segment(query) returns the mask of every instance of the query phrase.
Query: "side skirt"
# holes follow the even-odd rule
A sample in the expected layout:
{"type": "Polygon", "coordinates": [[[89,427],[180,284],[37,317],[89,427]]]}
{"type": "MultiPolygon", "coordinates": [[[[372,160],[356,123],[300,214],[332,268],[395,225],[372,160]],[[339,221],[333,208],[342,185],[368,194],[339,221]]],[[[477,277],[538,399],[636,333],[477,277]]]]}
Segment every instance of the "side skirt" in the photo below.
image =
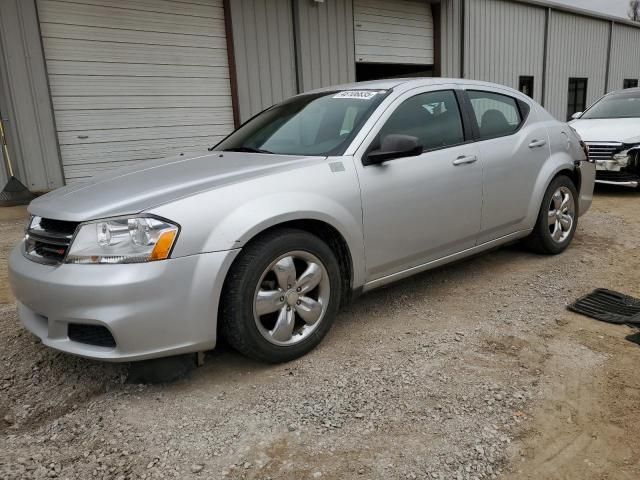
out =
{"type": "Polygon", "coordinates": [[[523,230],[493,240],[460,252],[420,265],[365,283],[361,292],[366,292],[424,271],[426,271],[476,254],[528,236],[533,230],[523,230]]]}

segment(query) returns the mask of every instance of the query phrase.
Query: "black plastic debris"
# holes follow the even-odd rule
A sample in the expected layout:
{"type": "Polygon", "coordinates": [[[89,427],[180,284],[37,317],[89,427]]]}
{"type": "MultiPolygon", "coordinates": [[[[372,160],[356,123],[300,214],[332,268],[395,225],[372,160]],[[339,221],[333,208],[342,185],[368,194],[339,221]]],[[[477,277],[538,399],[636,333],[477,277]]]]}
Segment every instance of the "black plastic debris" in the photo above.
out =
{"type": "Polygon", "coordinates": [[[621,293],[606,289],[596,289],[591,293],[582,297],[572,304],[567,307],[571,311],[582,314],[601,321],[616,324],[629,324],[640,325],[640,299],[635,298],[621,293]]]}
{"type": "Polygon", "coordinates": [[[28,204],[36,197],[16,178],[12,176],[2,191],[0,191],[0,206],[10,206],[28,204]]]}
{"type": "Polygon", "coordinates": [[[640,345],[640,332],[634,334],[632,334],[625,337],[625,339],[629,341],[638,345],[640,345]]]}

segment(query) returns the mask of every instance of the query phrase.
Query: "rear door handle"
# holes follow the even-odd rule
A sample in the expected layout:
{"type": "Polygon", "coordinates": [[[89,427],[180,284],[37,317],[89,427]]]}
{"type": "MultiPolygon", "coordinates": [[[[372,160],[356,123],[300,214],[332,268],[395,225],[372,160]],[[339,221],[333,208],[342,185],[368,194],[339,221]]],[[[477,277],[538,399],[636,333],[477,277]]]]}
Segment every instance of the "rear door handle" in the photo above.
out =
{"type": "Polygon", "coordinates": [[[546,140],[533,140],[528,146],[533,149],[533,148],[537,148],[542,147],[546,145],[546,140]]]}
{"type": "Polygon", "coordinates": [[[475,156],[461,156],[452,162],[454,166],[457,166],[467,164],[471,164],[477,161],[478,160],[477,156],[473,155],[475,156]]]}

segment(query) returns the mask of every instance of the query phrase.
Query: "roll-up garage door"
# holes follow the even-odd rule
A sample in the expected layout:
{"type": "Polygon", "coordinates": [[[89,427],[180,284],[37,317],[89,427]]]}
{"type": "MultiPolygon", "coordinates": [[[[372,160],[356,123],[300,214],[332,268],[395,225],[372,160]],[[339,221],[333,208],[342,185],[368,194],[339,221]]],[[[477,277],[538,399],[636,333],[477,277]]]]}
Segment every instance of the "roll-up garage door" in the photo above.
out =
{"type": "Polygon", "coordinates": [[[433,19],[430,4],[425,0],[354,0],[355,52],[357,62],[414,64],[429,65],[434,64],[433,19]]]}
{"type": "Polygon", "coordinates": [[[233,129],[233,119],[222,0],[37,0],[38,12],[65,177],[69,183],[122,166],[181,153],[196,153],[215,143],[233,129]]]}

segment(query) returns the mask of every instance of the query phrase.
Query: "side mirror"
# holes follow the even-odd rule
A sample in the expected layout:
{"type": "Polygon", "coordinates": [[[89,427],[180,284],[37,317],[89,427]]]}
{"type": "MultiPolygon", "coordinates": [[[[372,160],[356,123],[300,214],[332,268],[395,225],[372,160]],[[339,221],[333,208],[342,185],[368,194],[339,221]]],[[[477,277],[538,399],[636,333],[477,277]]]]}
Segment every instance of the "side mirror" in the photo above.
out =
{"type": "Polygon", "coordinates": [[[584,112],[577,112],[575,113],[570,117],[575,120],[580,118],[584,112]]]}
{"type": "Polygon", "coordinates": [[[371,165],[380,164],[385,161],[393,159],[420,155],[423,151],[423,146],[418,143],[418,139],[412,136],[397,134],[392,134],[384,137],[381,147],[368,153],[363,159],[363,165],[371,165]]]}

